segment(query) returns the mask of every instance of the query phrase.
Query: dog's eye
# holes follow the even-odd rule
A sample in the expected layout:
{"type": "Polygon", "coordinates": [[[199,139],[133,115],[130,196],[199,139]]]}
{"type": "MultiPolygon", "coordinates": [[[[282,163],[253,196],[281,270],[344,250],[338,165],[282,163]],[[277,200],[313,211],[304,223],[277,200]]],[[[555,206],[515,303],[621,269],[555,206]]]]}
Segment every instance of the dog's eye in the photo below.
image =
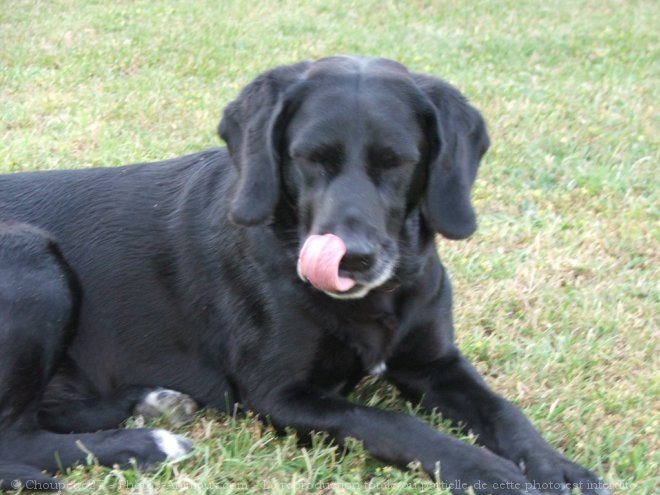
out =
{"type": "Polygon", "coordinates": [[[383,159],[378,161],[373,168],[381,170],[390,171],[401,170],[401,171],[416,167],[417,162],[416,160],[396,158],[389,158],[387,159],[383,159]]]}
{"type": "Polygon", "coordinates": [[[404,155],[399,153],[397,153],[390,149],[382,149],[378,150],[370,150],[368,158],[369,158],[369,163],[371,168],[379,170],[387,170],[410,167],[416,165],[418,160],[416,157],[404,155]]]}
{"type": "Polygon", "coordinates": [[[407,165],[412,165],[412,162],[408,161],[404,161],[394,157],[390,157],[382,160],[380,160],[380,168],[385,169],[393,169],[403,167],[407,165]]]}
{"type": "Polygon", "coordinates": [[[325,168],[325,164],[317,160],[312,159],[303,157],[299,157],[294,160],[301,166],[308,169],[321,169],[325,168]]]}
{"type": "Polygon", "coordinates": [[[339,172],[340,166],[339,162],[327,160],[320,157],[300,157],[294,158],[294,161],[299,164],[301,169],[308,172],[312,172],[317,175],[324,177],[328,175],[333,175],[339,172]]]}
{"type": "Polygon", "coordinates": [[[323,164],[305,157],[296,157],[294,161],[307,179],[313,181],[319,178],[326,179],[331,172],[331,168],[323,164]]]}
{"type": "Polygon", "coordinates": [[[292,153],[292,158],[303,166],[313,168],[320,168],[331,174],[338,171],[345,158],[344,149],[342,145],[337,143],[329,143],[318,145],[313,148],[302,151],[298,149],[292,153]]]}

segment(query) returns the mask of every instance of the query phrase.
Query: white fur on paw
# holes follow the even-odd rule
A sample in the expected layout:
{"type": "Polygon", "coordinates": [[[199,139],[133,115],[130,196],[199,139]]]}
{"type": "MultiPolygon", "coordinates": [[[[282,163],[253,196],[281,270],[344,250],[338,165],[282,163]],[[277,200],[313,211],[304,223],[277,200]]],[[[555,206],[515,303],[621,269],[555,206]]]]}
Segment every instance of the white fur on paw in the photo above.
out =
{"type": "Polygon", "coordinates": [[[384,362],[380,362],[374,366],[369,370],[369,374],[371,375],[378,376],[384,375],[387,370],[387,366],[384,362]]]}
{"type": "Polygon", "coordinates": [[[190,421],[198,407],[196,402],[188,396],[180,392],[173,390],[160,388],[152,391],[145,395],[141,402],[137,404],[134,410],[134,414],[142,416],[147,419],[153,419],[165,415],[171,424],[175,426],[180,426],[190,421]]]}
{"type": "Polygon", "coordinates": [[[182,436],[174,434],[166,430],[160,429],[156,429],[152,433],[154,439],[158,447],[166,456],[168,460],[176,460],[184,456],[192,449],[192,445],[191,441],[182,436]]]}

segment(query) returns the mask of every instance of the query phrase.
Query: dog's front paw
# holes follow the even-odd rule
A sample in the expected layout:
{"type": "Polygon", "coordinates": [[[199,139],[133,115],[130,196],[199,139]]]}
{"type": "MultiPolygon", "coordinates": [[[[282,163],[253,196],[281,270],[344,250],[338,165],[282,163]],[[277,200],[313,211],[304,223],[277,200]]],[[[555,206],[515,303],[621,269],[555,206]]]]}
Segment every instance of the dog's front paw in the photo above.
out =
{"type": "Polygon", "coordinates": [[[173,390],[159,388],[147,393],[135,407],[133,413],[135,415],[140,415],[148,420],[164,416],[169,423],[174,426],[181,426],[191,421],[195,412],[198,408],[197,403],[190,397],[180,392],[173,390]]]}
{"type": "Polygon", "coordinates": [[[183,436],[174,434],[166,430],[156,429],[151,432],[152,436],[161,452],[165,456],[165,460],[174,461],[180,459],[192,450],[192,442],[183,436]]]}
{"type": "Polygon", "coordinates": [[[532,485],[543,493],[555,495],[571,495],[576,488],[580,490],[583,495],[612,495],[606,484],[595,475],[581,466],[570,461],[554,451],[546,451],[542,449],[525,457],[520,464],[526,476],[532,485]]]}
{"type": "Polygon", "coordinates": [[[76,442],[76,446],[96,458],[101,465],[108,466],[118,465],[124,469],[134,465],[143,470],[150,470],[165,461],[176,461],[186,456],[192,449],[192,442],[186,438],[162,429],[136,428],[138,429],[123,429],[102,431],[89,436],[89,442],[84,439],[76,442]]]}
{"type": "Polygon", "coordinates": [[[440,474],[444,485],[450,489],[453,495],[466,495],[470,487],[476,495],[541,495],[540,491],[536,490],[514,463],[487,450],[472,446],[465,446],[469,448],[462,452],[456,452],[455,456],[442,462],[440,466],[440,474]]]}

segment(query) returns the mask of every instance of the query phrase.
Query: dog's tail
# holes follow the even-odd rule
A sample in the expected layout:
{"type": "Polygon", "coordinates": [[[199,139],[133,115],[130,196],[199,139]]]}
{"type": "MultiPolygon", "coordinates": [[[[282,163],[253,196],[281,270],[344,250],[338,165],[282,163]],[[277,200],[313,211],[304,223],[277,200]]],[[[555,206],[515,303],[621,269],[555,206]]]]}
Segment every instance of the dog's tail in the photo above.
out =
{"type": "Polygon", "coordinates": [[[0,491],[14,491],[22,488],[29,492],[35,491],[50,492],[62,491],[65,488],[63,483],[49,476],[45,475],[35,467],[25,464],[0,461],[0,491]]]}

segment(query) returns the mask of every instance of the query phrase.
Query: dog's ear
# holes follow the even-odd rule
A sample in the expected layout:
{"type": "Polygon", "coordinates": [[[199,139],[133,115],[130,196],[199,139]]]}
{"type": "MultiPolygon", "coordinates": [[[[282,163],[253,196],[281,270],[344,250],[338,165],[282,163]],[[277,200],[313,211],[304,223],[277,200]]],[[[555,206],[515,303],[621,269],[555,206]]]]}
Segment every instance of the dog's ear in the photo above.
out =
{"type": "Polygon", "coordinates": [[[218,128],[219,135],[227,144],[230,155],[239,172],[239,181],[231,204],[230,219],[235,223],[249,226],[264,222],[272,213],[278,201],[280,188],[279,169],[279,146],[285,126],[285,93],[300,77],[309,64],[300,63],[294,65],[282,66],[262,74],[244,88],[236,99],[227,106],[218,128]]]}
{"type": "Polygon", "coordinates": [[[432,229],[450,239],[466,239],[476,230],[476,216],[470,197],[471,191],[480,161],[490,144],[484,120],[478,111],[468,103],[465,97],[455,88],[442,80],[421,74],[412,74],[417,86],[429,97],[434,109],[427,117],[427,126],[429,134],[430,154],[425,198],[423,206],[424,216],[432,229]]]}

